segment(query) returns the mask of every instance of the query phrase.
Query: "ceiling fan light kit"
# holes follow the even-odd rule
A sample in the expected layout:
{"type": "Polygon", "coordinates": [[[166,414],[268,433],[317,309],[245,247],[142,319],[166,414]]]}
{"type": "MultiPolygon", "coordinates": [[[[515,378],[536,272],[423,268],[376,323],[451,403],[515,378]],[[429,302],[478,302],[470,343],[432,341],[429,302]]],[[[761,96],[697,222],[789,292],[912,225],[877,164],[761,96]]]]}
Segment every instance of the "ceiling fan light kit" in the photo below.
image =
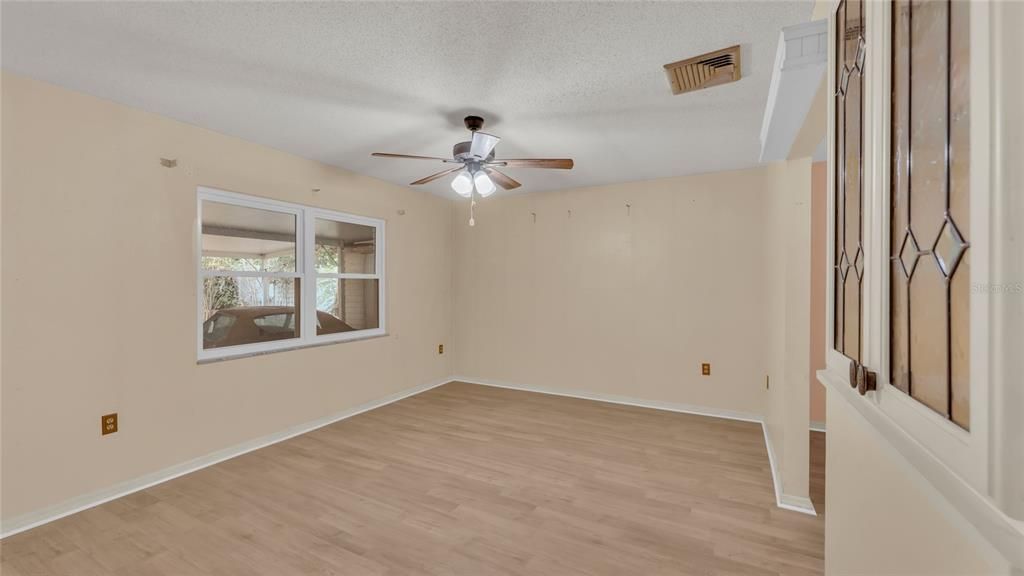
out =
{"type": "Polygon", "coordinates": [[[464,120],[465,127],[473,134],[469,141],[457,143],[453,148],[452,159],[436,157],[374,152],[371,156],[382,157],[427,160],[460,165],[425,177],[411,183],[411,185],[425,184],[449,175],[456,174],[450,185],[459,196],[471,199],[470,226],[474,225],[473,210],[475,206],[474,194],[484,198],[493,194],[499,186],[506,190],[521,187],[520,183],[497,169],[499,167],[518,168],[570,169],[575,165],[572,159],[513,159],[507,160],[495,159],[495,148],[502,138],[478,131],[483,127],[484,119],[478,116],[467,116],[464,120]]]}
{"type": "Polygon", "coordinates": [[[470,174],[467,170],[461,170],[451,184],[452,189],[461,196],[468,198],[472,195],[474,184],[473,180],[470,174]]]}
{"type": "Polygon", "coordinates": [[[487,174],[486,172],[481,170],[475,173],[473,179],[476,191],[481,197],[486,198],[495,192],[496,188],[495,184],[487,174]]]}

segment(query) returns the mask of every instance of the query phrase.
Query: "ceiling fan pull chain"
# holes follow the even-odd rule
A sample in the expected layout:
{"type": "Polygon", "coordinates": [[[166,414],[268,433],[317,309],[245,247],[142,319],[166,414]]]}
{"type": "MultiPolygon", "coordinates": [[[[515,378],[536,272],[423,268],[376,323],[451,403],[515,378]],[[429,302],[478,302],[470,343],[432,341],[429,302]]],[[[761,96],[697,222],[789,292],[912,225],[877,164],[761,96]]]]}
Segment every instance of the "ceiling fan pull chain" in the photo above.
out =
{"type": "Polygon", "coordinates": [[[475,226],[475,217],[474,219],[476,201],[475,198],[475,190],[471,194],[471,202],[470,211],[469,226],[475,226]]]}

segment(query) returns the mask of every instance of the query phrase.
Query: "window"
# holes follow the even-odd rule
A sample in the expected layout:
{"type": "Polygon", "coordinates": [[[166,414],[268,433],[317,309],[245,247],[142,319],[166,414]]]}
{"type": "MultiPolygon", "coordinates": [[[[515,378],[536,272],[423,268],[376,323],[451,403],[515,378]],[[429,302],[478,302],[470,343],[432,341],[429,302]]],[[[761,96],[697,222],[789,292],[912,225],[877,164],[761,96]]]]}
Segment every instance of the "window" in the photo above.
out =
{"type": "Polygon", "coordinates": [[[962,513],[998,532],[1005,529],[1005,518],[990,503],[1017,519],[1024,518],[1024,470],[1011,447],[1018,447],[1022,428],[1017,406],[1006,399],[1019,397],[1020,333],[1003,321],[1019,311],[1020,300],[1006,295],[1019,284],[1021,259],[1008,231],[1020,227],[1020,194],[1009,172],[1019,170],[1020,146],[1004,129],[1004,116],[1017,109],[1016,46],[994,40],[993,29],[1014,39],[1018,27],[1006,19],[1004,3],[910,0],[867,2],[840,0],[830,20],[829,127],[829,260],[827,324],[827,368],[818,373],[831,398],[842,399],[855,409],[962,513]],[[850,297],[850,277],[856,278],[857,299],[850,297]],[[858,250],[863,252],[862,269],[856,267],[858,250]],[[851,317],[851,304],[860,309],[851,317]]]}
{"type": "Polygon", "coordinates": [[[384,334],[383,255],[380,246],[383,237],[384,221],[202,188],[198,191],[199,234],[198,243],[199,333],[198,355],[200,359],[235,356],[384,334]]]}
{"type": "Polygon", "coordinates": [[[316,300],[318,313],[317,334],[328,334],[353,330],[373,329],[379,327],[378,301],[379,280],[376,274],[376,227],[366,225],[320,218],[315,218],[316,300]],[[331,319],[341,319],[340,323],[331,319]]]}
{"type": "Polygon", "coordinates": [[[835,98],[835,155],[834,252],[834,348],[855,362],[862,362],[861,345],[862,288],[866,257],[863,247],[863,80],[866,49],[864,30],[864,2],[852,0],[841,0],[836,13],[837,29],[842,32],[836,35],[835,98]]]}
{"type": "Polygon", "coordinates": [[[968,40],[969,4],[946,1],[924,2],[895,1],[892,5],[890,148],[890,383],[965,429],[969,428],[970,317],[969,312],[970,289],[969,210],[969,49],[968,40]]]}

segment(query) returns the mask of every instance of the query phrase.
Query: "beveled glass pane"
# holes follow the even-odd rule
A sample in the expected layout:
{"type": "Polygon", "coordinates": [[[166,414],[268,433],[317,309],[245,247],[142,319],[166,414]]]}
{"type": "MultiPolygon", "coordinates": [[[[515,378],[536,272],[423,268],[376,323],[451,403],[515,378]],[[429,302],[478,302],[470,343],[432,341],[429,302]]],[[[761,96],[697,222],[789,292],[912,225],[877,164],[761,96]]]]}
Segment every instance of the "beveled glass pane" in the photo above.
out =
{"type": "Polygon", "coordinates": [[[908,128],[909,114],[909,73],[908,66],[909,60],[907,2],[895,1],[893,7],[893,18],[892,97],[891,108],[892,119],[891,136],[892,140],[891,177],[891,229],[892,233],[891,252],[893,256],[898,255],[902,246],[900,241],[908,227],[908,206],[909,132],[908,128]]]}
{"type": "Polygon", "coordinates": [[[204,320],[203,327],[203,349],[217,348],[295,338],[299,337],[299,320],[297,304],[300,282],[297,278],[215,276],[204,278],[203,286],[204,320]]]}
{"type": "Polygon", "coordinates": [[[910,139],[912,158],[910,185],[911,227],[922,247],[931,247],[938,235],[946,207],[946,142],[947,114],[946,79],[948,62],[947,55],[947,2],[915,0],[912,4],[911,25],[911,83],[910,108],[912,117],[910,139]]]}
{"type": "Polygon", "coordinates": [[[835,210],[835,263],[839,264],[845,247],[846,227],[846,208],[845,195],[846,183],[843,175],[845,170],[845,134],[844,130],[846,114],[842,99],[838,99],[837,103],[840,105],[839,119],[841,123],[837,132],[836,153],[835,210]]]}
{"type": "Polygon", "coordinates": [[[898,256],[900,262],[902,266],[903,275],[907,278],[912,278],[918,262],[920,261],[920,249],[913,234],[906,230],[903,234],[903,239],[898,256]]]}
{"type": "Polygon", "coordinates": [[[852,69],[855,65],[858,48],[859,40],[862,36],[861,26],[863,21],[861,16],[862,8],[862,4],[860,0],[848,0],[846,8],[845,20],[844,43],[844,53],[842,61],[848,67],[852,69]]]}
{"type": "Polygon", "coordinates": [[[970,90],[969,18],[970,2],[953,2],[950,14],[950,48],[951,52],[950,89],[950,213],[964,239],[970,238],[969,198],[970,162],[970,113],[969,106],[970,90]]]}
{"type": "Polygon", "coordinates": [[[948,329],[947,300],[945,280],[934,259],[928,258],[920,260],[910,285],[911,394],[917,399],[943,415],[948,415],[948,381],[947,377],[948,355],[947,333],[948,329]]]}
{"type": "Polygon", "coordinates": [[[854,360],[860,360],[859,339],[861,315],[860,306],[860,291],[857,276],[852,271],[847,276],[845,284],[844,325],[844,344],[843,353],[854,360]]]}
{"type": "Polygon", "coordinates": [[[914,1],[893,3],[892,155],[891,180],[892,245],[902,250],[893,262],[890,293],[891,382],[904,391],[904,330],[909,333],[909,386],[912,396],[967,429],[970,422],[969,373],[970,369],[969,316],[970,289],[969,240],[966,232],[969,221],[969,54],[969,2],[914,1]],[[914,263],[906,242],[898,244],[896,238],[904,238],[903,221],[909,205],[909,222],[918,243],[925,253],[914,263]],[[909,299],[902,290],[904,280],[899,268],[909,268],[912,263],[917,265],[909,284],[909,299]],[[904,136],[905,125],[910,124],[909,140],[904,136]],[[909,326],[902,320],[909,309],[909,326]],[[908,157],[909,163],[909,182],[906,175],[908,157]]]}
{"type": "MultiPolygon", "coordinates": [[[[969,240],[970,208],[969,202],[970,176],[970,114],[969,18],[970,2],[953,2],[950,15],[950,49],[951,53],[950,88],[950,215],[965,242],[969,240]]],[[[952,420],[965,429],[970,428],[970,284],[970,248],[964,252],[950,282],[950,321],[952,420]]]]}
{"type": "Polygon", "coordinates": [[[376,229],[372,226],[316,218],[316,257],[317,273],[375,273],[375,263],[376,229]]]}
{"type": "Polygon", "coordinates": [[[892,384],[904,392],[909,392],[909,350],[908,331],[909,313],[907,305],[907,283],[898,260],[892,261],[890,314],[891,330],[890,346],[891,352],[891,372],[890,376],[892,384]]]}
{"type": "MultiPolygon", "coordinates": [[[[846,280],[844,290],[844,345],[842,351],[845,355],[855,360],[860,360],[859,335],[861,319],[859,278],[854,269],[846,269],[855,265],[856,255],[860,250],[861,230],[861,129],[861,95],[862,77],[858,71],[850,75],[844,100],[846,120],[844,144],[844,222],[845,236],[844,241],[845,253],[843,263],[846,280]]],[[[859,24],[847,22],[848,36],[856,36],[859,24]]],[[[847,52],[856,51],[857,41],[856,37],[847,41],[847,52]]],[[[859,4],[851,2],[848,6],[848,20],[859,8],[859,4]]]]}
{"type": "Polygon", "coordinates": [[[850,79],[849,90],[845,99],[846,103],[845,174],[845,248],[851,261],[856,253],[860,242],[861,224],[861,128],[860,124],[862,80],[860,74],[854,74],[850,79]]]}
{"type": "Polygon", "coordinates": [[[968,251],[961,261],[950,283],[950,289],[951,369],[952,409],[951,419],[965,429],[969,429],[970,421],[970,342],[969,332],[970,314],[969,308],[970,298],[970,255],[968,251]]]}
{"type": "MultiPolygon", "coordinates": [[[[843,97],[836,95],[834,108],[836,117],[834,151],[834,234],[833,241],[834,248],[833,259],[834,267],[833,300],[833,347],[839,351],[843,351],[843,323],[844,319],[843,306],[844,301],[843,288],[844,279],[839,267],[842,257],[844,242],[844,211],[843,190],[844,186],[843,173],[845,130],[845,109],[843,97]]],[[[837,34],[836,43],[836,57],[835,80],[837,91],[842,74],[843,62],[842,49],[844,43],[841,34],[837,34]]],[[[842,30],[845,25],[843,16],[845,8],[845,0],[841,0],[837,13],[837,29],[842,30]]]]}
{"type": "Polygon", "coordinates": [[[933,249],[934,255],[937,262],[944,275],[951,276],[964,252],[966,245],[961,237],[957,228],[952,221],[947,221],[940,230],[939,237],[933,249]]]}
{"type": "Polygon", "coordinates": [[[834,345],[835,349],[841,352],[843,349],[845,328],[844,323],[845,315],[843,306],[845,302],[844,287],[844,282],[840,272],[837,268],[834,273],[834,284],[835,288],[834,299],[834,345]]]}
{"type": "Polygon", "coordinates": [[[317,334],[328,334],[356,330],[370,329],[379,327],[379,279],[356,279],[318,278],[317,283],[317,334]]]}
{"type": "Polygon", "coordinates": [[[845,48],[846,14],[847,1],[842,0],[837,8],[836,16],[837,30],[841,33],[837,34],[836,57],[836,86],[838,87],[844,65],[846,62],[845,48]]]}
{"type": "Polygon", "coordinates": [[[202,201],[202,268],[208,270],[264,272],[295,272],[296,218],[294,214],[254,208],[212,201],[202,201]]]}

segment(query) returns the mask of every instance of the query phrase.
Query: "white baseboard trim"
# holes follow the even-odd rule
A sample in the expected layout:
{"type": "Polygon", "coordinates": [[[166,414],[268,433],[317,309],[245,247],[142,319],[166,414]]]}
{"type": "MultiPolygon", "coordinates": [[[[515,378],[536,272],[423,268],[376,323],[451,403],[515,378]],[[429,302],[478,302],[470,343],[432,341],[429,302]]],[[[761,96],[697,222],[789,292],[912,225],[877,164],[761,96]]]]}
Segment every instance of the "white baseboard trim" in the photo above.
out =
{"type": "Polygon", "coordinates": [[[793,496],[782,493],[774,452],[762,416],[746,413],[684,404],[645,400],[628,397],[583,391],[570,391],[484,379],[456,376],[452,381],[560,396],[683,413],[757,423],[761,425],[769,460],[777,507],[793,511],[816,516],[816,511],[809,498],[793,496]]]}
{"type": "Polygon", "coordinates": [[[0,539],[10,536],[170,480],[250,452],[294,437],[426,391],[451,382],[447,378],[412,388],[344,410],[322,418],[290,427],[284,430],[245,442],[175,465],[114,485],[108,488],[69,499],[55,505],[12,518],[0,527],[0,539]]]}
{"type": "Polygon", "coordinates": [[[780,499],[777,503],[778,507],[785,509],[802,513],[813,516],[817,516],[816,510],[811,500],[807,497],[800,497],[784,494],[782,494],[780,499]]]}
{"type": "Polygon", "coordinates": [[[757,423],[762,423],[762,417],[754,414],[678,403],[646,400],[629,397],[584,391],[571,391],[485,379],[457,376],[450,379],[454,382],[460,382],[560,396],[617,404],[675,412],[706,416],[757,423]]]}
{"type": "Polygon", "coordinates": [[[573,392],[526,385],[464,377],[452,377],[417,386],[319,419],[294,426],[278,432],[248,441],[87,494],[68,499],[58,504],[12,518],[0,525],[0,540],[19,533],[230,459],[412,396],[451,382],[460,382],[632,406],[756,423],[761,424],[768,453],[777,507],[807,514],[817,515],[809,499],[781,494],[773,450],[762,417],[754,414],[676,403],[653,401],[586,391],[573,392]]]}
{"type": "Polygon", "coordinates": [[[811,421],[809,427],[810,431],[819,432],[826,433],[826,422],[811,421]]]}
{"type": "Polygon", "coordinates": [[[777,507],[810,515],[817,516],[815,508],[809,498],[787,495],[782,492],[781,485],[780,475],[777,469],[777,465],[774,451],[768,430],[766,425],[762,420],[762,429],[769,460],[777,507]]]}

